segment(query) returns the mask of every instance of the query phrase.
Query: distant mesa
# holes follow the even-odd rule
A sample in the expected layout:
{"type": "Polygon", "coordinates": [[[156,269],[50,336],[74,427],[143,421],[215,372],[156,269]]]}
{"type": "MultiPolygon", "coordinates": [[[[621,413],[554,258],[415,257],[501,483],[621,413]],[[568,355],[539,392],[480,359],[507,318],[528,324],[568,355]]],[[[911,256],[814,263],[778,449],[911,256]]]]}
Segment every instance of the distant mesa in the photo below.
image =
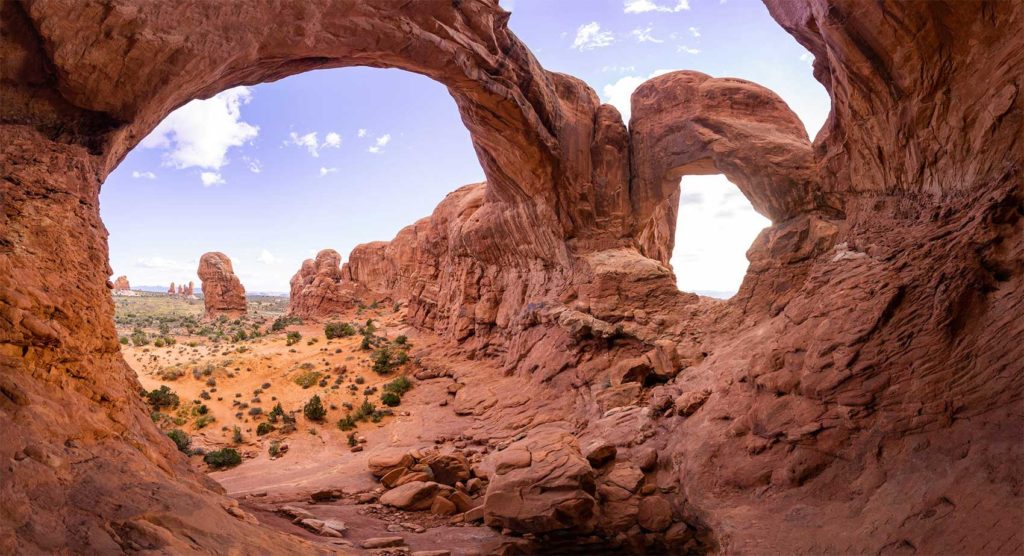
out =
{"type": "Polygon", "coordinates": [[[246,314],[246,307],[245,290],[238,278],[234,273],[231,261],[225,254],[218,252],[204,253],[200,260],[197,273],[202,283],[201,287],[204,295],[205,313],[206,318],[214,318],[222,315],[234,318],[246,314]]]}
{"type": "Polygon", "coordinates": [[[289,313],[306,318],[321,318],[345,311],[353,306],[356,298],[350,284],[343,280],[340,254],[331,248],[319,251],[315,259],[306,259],[300,269],[290,281],[290,290],[289,313]]]}
{"type": "Polygon", "coordinates": [[[128,279],[125,275],[120,275],[113,283],[113,294],[121,296],[132,296],[136,294],[131,289],[128,279]]]}

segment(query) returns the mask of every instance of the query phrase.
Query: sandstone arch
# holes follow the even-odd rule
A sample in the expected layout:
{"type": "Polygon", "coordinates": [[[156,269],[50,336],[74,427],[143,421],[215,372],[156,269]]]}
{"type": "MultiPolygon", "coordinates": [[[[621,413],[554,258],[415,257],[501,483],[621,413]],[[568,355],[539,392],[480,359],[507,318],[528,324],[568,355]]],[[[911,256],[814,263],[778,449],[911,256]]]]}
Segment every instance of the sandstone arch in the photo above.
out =
{"type": "MultiPolygon", "coordinates": [[[[767,2],[774,17],[816,55],[815,71],[834,99],[832,116],[808,154],[806,140],[783,123],[765,136],[795,146],[779,165],[756,165],[739,150],[718,152],[667,122],[662,137],[630,136],[617,113],[577,79],[544,71],[505,25],[507,15],[493,2],[280,2],[272,15],[262,5],[197,1],[136,8],[105,3],[3,2],[3,84],[0,198],[0,451],[3,551],[215,550],[225,537],[258,551],[301,551],[309,548],[225,512],[215,484],[190,470],[149,422],[135,394],[138,386],[118,352],[107,289],[107,247],[96,201],[103,178],[162,116],[190,99],[315,68],[367,65],[403,68],[440,80],[453,93],[487,176],[488,185],[466,188],[378,251],[397,254],[389,265],[357,265],[367,283],[388,277],[387,289],[416,294],[411,320],[529,377],[530,394],[555,396],[581,435],[647,429],[678,489],[676,518],[714,531],[721,547],[738,551],[878,551],[910,545],[922,551],[982,552],[986,541],[964,533],[985,529],[989,541],[1010,542],[1020,518],[1020,449],[1022,384],[1024,288],[1021,175],[1021,40],[1010,32],[1024,23],[1019,3],[870,4],[848,1],[767,2]],[[705,170],[708,157],[720,171],[742,174],[747,195],[776,221],[753,245],[751,270],[739,295],[727,304],[713,304],[676,292],[668,268],[672,221],[663,176],[705,170]],[[643,394],[645,407],[604,416],[605,406],[641,391],[628,381],[600,391],[602,382],[646,373],[670,382],[643,394]],[[638,144],[661,139],[685,146],[673,161],[638,153],[638,144]],[[661,414],[678,394],[680,415],[661,414]],[[925,493],[925,503],[906,500],[908,491],[925,493]]],[[[695,83],[771,100],[756,86],[684,74],[638,91],[638,106],[686,93],[695,83]]],[[[564,438],[568,423],[549,423],[545,438],[564,438]]],[[[618,517],[633,519],[629,495],[618,517]]],[[[580,460],[580,489],[590,472],[580,460]]]]}

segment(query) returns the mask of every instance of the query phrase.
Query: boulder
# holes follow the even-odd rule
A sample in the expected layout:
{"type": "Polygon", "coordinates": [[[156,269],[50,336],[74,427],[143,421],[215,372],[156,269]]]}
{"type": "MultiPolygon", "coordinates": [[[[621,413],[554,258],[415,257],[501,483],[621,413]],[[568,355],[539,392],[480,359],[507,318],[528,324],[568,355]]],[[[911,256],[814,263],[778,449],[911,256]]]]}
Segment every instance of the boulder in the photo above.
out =
{"type": "Polygon", "coordinates": [[[603,439],[599,439],[591,442],[584,448],[583,453],[586,458],[595,469],[615,459],[617,452],[616,445],[603,439]]]}
{"type": "Polygon", "coordinates": [[[661,532],[668,528],[672,523],[672,509],[670,503],[663,497],[656,495],[643,498],[639,504],[637,520],[641,527],[649,531],[656,532],[661,532]]]}
{"type": "Polygon", "coordinates": [[[373,476],[379,479],[391,472],[397,469],[406,469],[414,464],[414,459],[407,451],[394,449],[372,455],[368,458],[367,465],[369,470],[373,476]]]}
{"type": "Polygon", "coordinates": [[[433,474],[434,480],[439,483],[453,486],[455,483],[468,480],[470,477],[469,465],[464,455],[457,453],[435,456],[426,460],[433,474]]]}
{"type": "Polygon", "coordinates": [[[231,318],[236,318],[246,313],[247,309],[245,294],[245,290],[238,278],[234,273],[231,261],[225,254],[217,252],[204,253],[200,260],[197,273],[201,281],[205,308],[205,317],[214,318],[222,315],[231,318]]]}
{"type": "Polygon", "coordinates": [[[384,493],[380,498],[380,503],[404,510],[424,510],[430,508],[434,498],[438,491],[439,484],[432,482],[414,481],[397,487],[384,493]]]}
{"type": "Polygon", "coordinates": [[[706,401],[711,394],[710,390],[704,390],[690,391],[682,394],[675,401],[674,406],[677,414],[683,416],[689,416],[696,412],[706,401]]]}

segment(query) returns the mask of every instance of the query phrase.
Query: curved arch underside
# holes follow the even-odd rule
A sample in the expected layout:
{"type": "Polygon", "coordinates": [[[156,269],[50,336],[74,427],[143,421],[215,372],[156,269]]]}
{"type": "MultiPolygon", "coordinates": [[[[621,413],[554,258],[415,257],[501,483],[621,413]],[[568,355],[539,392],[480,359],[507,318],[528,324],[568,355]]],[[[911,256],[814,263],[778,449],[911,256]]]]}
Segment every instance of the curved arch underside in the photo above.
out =
{"type": "MultiPolygon", "coordinates": [[[[124,155],[175,107],[239,84],[266,82],[311,69],[358,65],[399,68],[429,76],[449,87],[488,179],[450,194],[430,217],[405,228],[393,241],[357,247],[342,275],[409,303],[410,321],[445,338],[460,352],[504,366],[539,408],[547,401],[567,412],[557,421],[538,414],[518,447],[571,461],[573,472],[553,477],[540,463],[492,483],[485,504],[489,522],[531,533],[563,528],[636,536],[641,493],[628,492],[614,504],[594,490],[608,475],[582,459],[579,445],[597,437],[632,438],[639,429],[652,433],[620,446],[620,465],[631,465],[647,447],[661,454],[651,476],[666,477],[672,518],[701,547],[738,551],[880,551],[909,546],[925,552],[985,550],[972,530],[1009,543],[1021,518],[1021,418],[1014,409],[1024,397],[1024,251],[1021,134],[1022,7],[1017,3],[766,2],[774,18],[815,55],[815,74],[833,96],[833,114],[813,145],[797,119],[776,94],[749,82],[680,71],[653,79],[634,93],[631,128],[580,79],[546,71],[507,27],[508,14],[491,1],[191,1],[148,4],[36,1],[0,5],[3,98],[0,149],[0,443],[3,552],[112,552],[136,545],[169,552],[220,549],[225,535],[243,547],[269,552],[310,551],[298,541],[232,516],[215,483],[190,469],[147,418],[113,330],[105,231],[98,213],[99,186],[124,155]],[[739,294],[726,304],[678,292],[669,268],[680,175],[715,171],[726,174],[772,223],[750,249],[751,267],[739,294]],[[523,492],[530,520],[508,507],[507,492],[523,492]],[[620,417],[604,413],[610,400],[624,401],[620,417]]],[[[503,431],[498,405],[488,432],[503,431]]],[[[672,543],[669,533],[651,532],[659,543],[672,543]]]]}

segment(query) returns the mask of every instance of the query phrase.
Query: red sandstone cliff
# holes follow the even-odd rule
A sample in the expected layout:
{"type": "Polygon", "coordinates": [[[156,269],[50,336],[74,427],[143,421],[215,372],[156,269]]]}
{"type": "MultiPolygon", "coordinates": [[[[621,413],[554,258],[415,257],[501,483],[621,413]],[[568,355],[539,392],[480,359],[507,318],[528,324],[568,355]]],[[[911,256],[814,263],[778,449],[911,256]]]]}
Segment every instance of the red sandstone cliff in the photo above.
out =
{"type": "Polygon", "coordinates": [[[815,55],[815,74],[832,95],[833,113],[813,144],[778,97],[755,84],[685,72],[660,77],[636,91],[631,129],[580,80],[545,71],[505,25],[508,15],[492,2],[330,2],[272,14],[223,3],[185,2],[148,10],[46,2],[2,4],[4,97],[0,226],[0,400],[3,461],[16,462],[1,476],[0,546],[11,552],[112,552],[135,544],[169,552],[219,549],[225,537],[253,551],[297,551],[296,542],[228,515],[214,485],[191,470],[145,416],[134,379],[118,354],[106,284],[106,244],[96,200],[103,177],[171,108],[238,84],[263,82],[310,69],[366,63],[420,72],[447,85],[471,134],[488,182],[455,191],[429,217],[403,230],[393,241],[355,249],[341,275],[382,294],[407,299],[410,322],[439,333],[461,354],[495,359],[527,386],[511,397],[468,383],[456,396],[457,409],[480,417],[476,434],[505,434],[516,467],[491,481],[486,497],[487,522],[527,532],[566,528],[662,547],[735,552],[996,552],[1019,543],[1024,426],[1018,409],[1024,394],[1024,194],[1021,190],[1023,12],[1019,3],[881,3],[768,0],[772,15],[815,55]],[[738,295],[724,304],[676,291],[669,260],[680,174],[725,172],[772,222],[750,249],[751,267],[738,295]],[[603,438],[619,442],[616,460],[597,469],[583,456],[589,444],[603,438]],[[644,495],[638,478],[658,488],[644,495]]]}

